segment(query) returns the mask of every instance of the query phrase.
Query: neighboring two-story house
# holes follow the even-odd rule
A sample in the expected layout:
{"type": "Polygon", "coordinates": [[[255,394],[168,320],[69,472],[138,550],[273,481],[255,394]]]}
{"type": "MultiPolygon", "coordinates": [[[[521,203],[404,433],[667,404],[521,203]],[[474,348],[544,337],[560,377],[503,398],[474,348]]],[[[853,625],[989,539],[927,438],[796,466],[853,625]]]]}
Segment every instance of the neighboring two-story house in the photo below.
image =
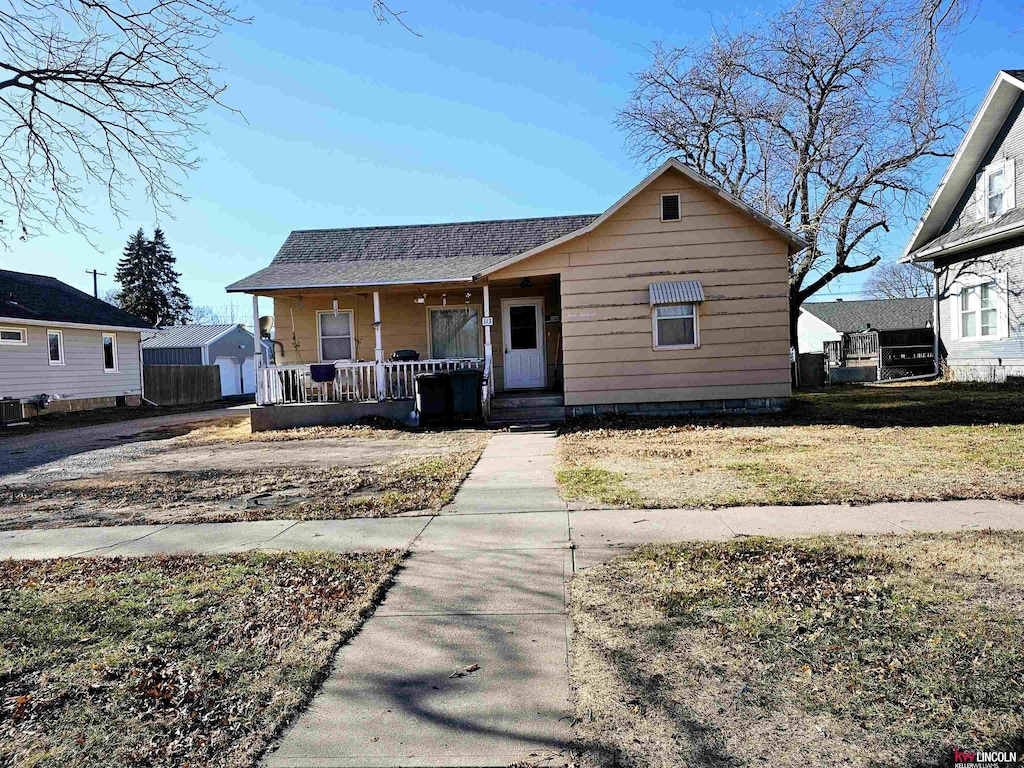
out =
{"type": "Polygon", "coordinates": [[[933,266],[938,304],[936,331],[950,373],[954,378],[1001,381],[1008,375],[1024,375],[1024,189],[1018,191],[1017,179],[1024,179],[1024,70],[1006,70],[999,72],[914,233],[902,260],[933,266]]]}

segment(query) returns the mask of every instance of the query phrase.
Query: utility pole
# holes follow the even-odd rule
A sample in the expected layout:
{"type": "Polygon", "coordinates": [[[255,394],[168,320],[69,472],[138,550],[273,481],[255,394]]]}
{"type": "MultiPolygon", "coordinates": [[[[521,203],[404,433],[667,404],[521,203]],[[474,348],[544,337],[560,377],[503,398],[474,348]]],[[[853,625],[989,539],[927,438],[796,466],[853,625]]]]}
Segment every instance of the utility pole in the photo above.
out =
{"type": "Polygon", "coordinates": [[[101,273],[94,269],[92,270],[86,270],[86,274],[90,274],[93,276],[94,292],[94,298],[98,298],[98,276],[106,276],[108,273],[101,273]]]}

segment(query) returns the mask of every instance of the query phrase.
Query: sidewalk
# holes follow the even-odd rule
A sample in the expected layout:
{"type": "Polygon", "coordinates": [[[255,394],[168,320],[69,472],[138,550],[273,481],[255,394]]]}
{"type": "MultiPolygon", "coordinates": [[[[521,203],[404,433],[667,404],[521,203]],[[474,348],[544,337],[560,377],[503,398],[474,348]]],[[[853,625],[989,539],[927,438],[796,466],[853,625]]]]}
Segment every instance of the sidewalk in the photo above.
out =
{"type": "Polygon", "coordinates": [[[407,547],[412,553],[386,598],[358,635],[340,651],[325,686],[267,759],[271,768],[352,768],[360,766],[506,766],[520,760],[539,765],[562,765],[572,715],[567,673],[570,635],[566,609],[568,583],[576,571],[603,562],[637,544],[688,539],[721,540],[748,535],[792,536],[825,533],[904,533],[912,531],[997,528],[1024,529],[1024,506],[1008,502],[980,501],[801,507],[748,507],[713,510],[569,510],[557,493],[552,470],[553,432],[496,434],[450,506],[437,515],[307,522],[288,521],[16,531],[0,533],[0,557],[111,556],[194,552],[217,553],[256,549],[270,551],[321,549],[341,551],[407,547]]]}

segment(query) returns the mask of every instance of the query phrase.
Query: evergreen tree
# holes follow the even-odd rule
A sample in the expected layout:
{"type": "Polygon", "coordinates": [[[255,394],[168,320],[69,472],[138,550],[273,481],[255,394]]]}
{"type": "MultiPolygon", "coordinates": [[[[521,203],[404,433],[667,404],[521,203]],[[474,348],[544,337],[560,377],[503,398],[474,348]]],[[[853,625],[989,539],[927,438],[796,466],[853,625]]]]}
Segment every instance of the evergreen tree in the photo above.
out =
{"type": "Polygon", "coordinates": [[[114,277],[121,287],[119,295],[122,308],[155,325],[168,326],[189,322],[191,314],[191,304],[178,285],[180,274],[174,269],[175,259],[161,229],[155,228],[153,239],[147,239],[141,228],[127,242],[114,277]]]}

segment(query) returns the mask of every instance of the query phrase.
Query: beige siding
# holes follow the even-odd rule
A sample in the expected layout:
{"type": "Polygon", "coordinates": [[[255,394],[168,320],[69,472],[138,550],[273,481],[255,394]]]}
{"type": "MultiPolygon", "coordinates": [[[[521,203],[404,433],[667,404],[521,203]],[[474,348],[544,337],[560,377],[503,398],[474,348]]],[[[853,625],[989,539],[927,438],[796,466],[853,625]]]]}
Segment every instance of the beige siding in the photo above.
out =
{"type": "MultiPolygon", "coordinates": [[[[464,305],[467,290],[470,304],[482,311],[482,288],[478,285],[454,285],[442,287],[429,286],[419,289],[409,287],[381,290],[381,333],[385,360],[398,349],[414,349],[424,358],[430,357],[427,308],[442,306],[442,294],[447,294],[449,307],[464,305]],[[415,297],[426,293],[425,304],[416,304],[415,297]]],[[[298,296],[276,296],[274,305],[276,350],[278,363],[284,364],[317,362],[319,357],[316,312],[332,310],[334,294],[311,294],[302,296],[300,308],[298,296]]],[[[545,299],[545,315],[557,315],[561,308],[556,284],[530,288],[504,287],[491,289],[491,311],[495,321],[492,330],[496,389],[503,390],[503,361],[501,303],[502,298],[539,296],[545,299]]],[[[373,360],[375,355],[372,292],[356,294],[338,294],[339,310],[353,311],[356,330],[356,359],[373,360]]],[[[559,342],[559,325],[545,325],[545,342],[549,384],[554,380],[559,342]]],[[[482,328],[478,349],[481,357],[485,354],[482,328]]]]}
{"type": "Polygon", "coordinates": [[[41,393],[66,399],[100,398],[141,394],[139,365],[139,332],[117,331],[118,372],[108,373],[103,370],[102,331],[52,326],[19,326],[15,323],[4,323],[5,326],[24,327],[28,333],[28,345],[0,345],[0,397],[33,398],[41,393]],[[50,365],[48,361],[47,333],[48,329],[61,330],[63,334],[65,365],[50,365]]]}
{"type": "Polygon", "coordinates": [[[543,274],[558,274],[561,281],[565,392],[566,405],[660,402],[693,400],[786,397],[790,395],[787,246],[773,232],[674,171],[668,171],[593,232],[493,274],[491,280],[512,279],[543,274]],[[651,282],[700,280],[707,300],[699,307],[700,348],[692,350],[654,350],[648,287],[651,282]],[[660,221],[660,194],[679,191],[683,219],[677,223],[660,221]]]}

